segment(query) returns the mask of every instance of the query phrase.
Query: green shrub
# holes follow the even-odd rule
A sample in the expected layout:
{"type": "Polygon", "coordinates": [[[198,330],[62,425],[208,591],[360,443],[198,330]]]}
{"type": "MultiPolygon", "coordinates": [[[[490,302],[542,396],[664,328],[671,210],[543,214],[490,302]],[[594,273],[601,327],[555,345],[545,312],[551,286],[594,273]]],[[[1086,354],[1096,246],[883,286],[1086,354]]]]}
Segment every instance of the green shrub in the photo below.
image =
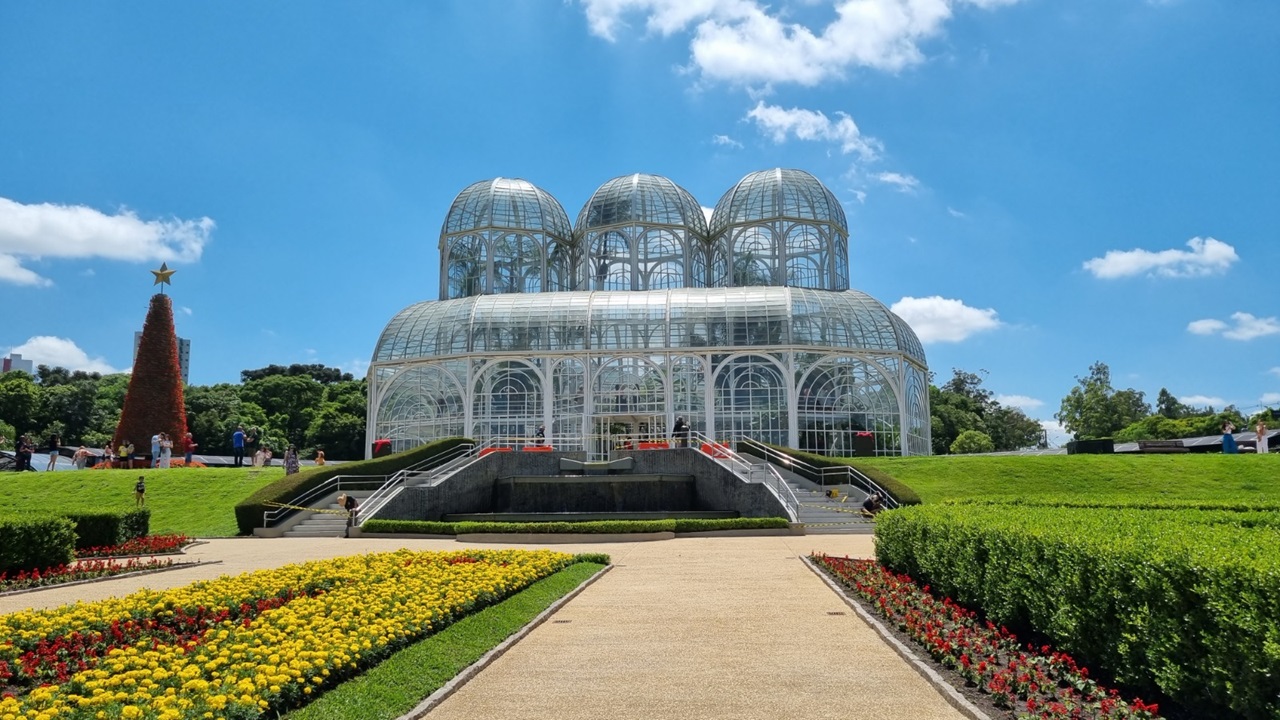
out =
{"type": "Polygon", "coordinates": [[[72,521],[76,535],[75,548],[79,549],[115,545],[130,539],[144,536],[148,534],[150,512],[146,508],[124,512],[104,512],[70,511],[59,514],[72,521]]]}
{"type": "Polygon", "coordinates": [[[677,519],[675,523],[675,532],[679,533],[747,529],[786,529],[791,525],[786,518],[776,517],[763,518],[702,519],[695,518],[677,519]]]}
{"type": "Polygon", "coordinates": [[[234,508],[240,535],[252,534],[253,529],[262,526],[264,512],[269,509],[265,502],[286,503],[303,493],[319,486],[330,479],[342,475],[388,476],[400,470],[424,461],[471,440],[455,437],[437,440],[407,451],[372,459],[311,468],[295,474],[289,475],[258,490],[234,508]]]}
{"type": "Polygon", "coordinates": [[[972,454],[993,452],[995,448],[992,438],[984,432],[973,430],[966,430],[959,434],[953,442],[949,449],[952,454],[972,454]]]}
{"type": "Polygon", "coordinates": [[[883,513],[876,522],[876,555],[893,571],[902,572],[965,605],[981,609],[991,621],[1022,631],[1031,630],[1052,639],[1057,647],[1142,693],[1160,692],[1180,704],[1188,716],[1264,718],[1280,716],[1280,524],[1272,513],[1183,510],[1085,509],[1026,506],[930,505],[883,513]]]}
{"type": "Polygon", "coordinates": [[[367,533],[438,534],[449,535],[488,533],[588,533],[610,534],[621,533],[692,532],[740,529],[769,529],[790,527],[786,518],[728,518],[720,519],[603,520],[599,521],[514,523],[510,522],[457,522],[411,521],[371,519],[361,528],[367,533]]]}
{"type": "Polygon", "coordinates": [[[607,565],[611,563],[611,559],[609,555],[604,553],[578,553],[573,558],[574,563],[590,563],[602,565],[607,565]]]}
{"type": "MultiPolygon", "coordinates": [[[[901,505],[911,505],[920,504],[921,500],[917,493],[910,487],[878,469],[861,464],[856,458],[845,458],[824,456],[780,446],[767,445],[773,449],[818,468],[837,467],[853,467],[878,485],[901,505]]],[[[741,448],[744,453],[752,454],[750,446],[745,445],[741,448]]],[[[799,474],[805,474],[796,469],[799,474]]]]}
{"type": "Polygon", "coordinates": [[[150,534],[150,523],[151,511],[145,507],[124,513],[121,524],[122,542],[136,538],[145,537],[150,534]]]}
{"type": "Polygon", "coordinates": [[[68,563],[73,559],[76,537],[72,521],[66,518],[46,515],[29,514],[20,516],[0,517],[0,573],[46,568],[68,563]]]}

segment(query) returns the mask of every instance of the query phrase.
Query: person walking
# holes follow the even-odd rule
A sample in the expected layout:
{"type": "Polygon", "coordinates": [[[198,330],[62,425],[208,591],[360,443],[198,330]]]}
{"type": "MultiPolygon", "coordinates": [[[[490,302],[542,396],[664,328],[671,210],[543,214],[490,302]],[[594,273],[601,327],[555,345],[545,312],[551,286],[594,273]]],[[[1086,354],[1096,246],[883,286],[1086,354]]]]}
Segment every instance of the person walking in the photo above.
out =
{"type": "Polygon", "coordinates": [[[299,472],[300,465],[297,448],[291,444],[286,450],[283,457],[283,464],[286,475],[291,475],[299,472]]]}
{"type": "Polygon", "coordinates": [[[49,439],[49,460],[45,471],[51,471],[55,469],[59,456],[60,438],[57,433],[52,433],[49,439]]]}
{"type": "Polygon", "coordinates": [[[246,436],[243,426],[238,426],[232,435],[233,455],[233,467],[243,467],[244,453],[246,436]]]}
{"type": "Polygon", "coordinates": [[[162,433],[157,432],[151,439],[151,457],[150,466],[152,469],[159,467],[159,463],[161,446],[161,437],[162,433]]]}
{"type": "Polygon", "coordinates": [[[182,448],[184,452],[184,466],[192,466],[194,450],[199,446],[194,440],[192,433],[189,431],[184,434],[182,444],[182,448]]]}
{"type": "Polygon", "coordinates": [[[1223,445],[1223,454],[1238,454],[1238,447],[1234,435],[1235,427],[1230,420],[1225,420],[1222,427],[1223,433],[1222,441],[1223,445]]]}
{"type": "Polygon", "coordinates": [[[1263,419],[1259,418],[1255,427],[1257,454],[1264,455],[1269,452],[1269,440],[1267,435],[1268,429],[1263,419]]]}
{"type": "Polygon", "coordinates": [[[677,417],[673,426],[672,435],[678,447],[684,448],[688,448],[688,440],[690,429],[683,417],[677,417]]]}
{"type": "Polygon", "coordinates": [[[173,442],[170,436],[166,433],[161,433],[161,451],[159,467],[163,469],[169,469],[171,466],[171,459],[173,447],[173,442]]]}
{"type": "Polygon", "coordinates": [[[89,452],[85,446],[81,445],[74,453],[72,458],[74,469],[81,470],[85,469],[89,455],[89,452]]]}

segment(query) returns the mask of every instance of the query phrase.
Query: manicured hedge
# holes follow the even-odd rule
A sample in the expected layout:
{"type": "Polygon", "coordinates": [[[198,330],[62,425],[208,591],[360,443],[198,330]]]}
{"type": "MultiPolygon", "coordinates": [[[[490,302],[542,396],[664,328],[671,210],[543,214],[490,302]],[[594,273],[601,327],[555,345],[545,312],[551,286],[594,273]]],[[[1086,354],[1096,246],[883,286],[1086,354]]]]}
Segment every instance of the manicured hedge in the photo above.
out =
{"type": "Polygon", "coordinates": [[[1089,667],[1100,668],[1146,696],[1157,690],[1181,706],[1188,717],[1280,717],[1280,530],[1269,513],[1257,513],[1253,526],[1240,523],[1252,514],[1187,510],[1084,509],[1018,506],[928,505],[883,513],[876,522],[876,553],[882,564],[983,613],[994,623],[1042,634],[1089,667]]]}
{"type": "MultiPolygon", "coordinates": [[[[878,469],[859,464],[855,458],[829,457],[781,446],[767,445],[773,449],[818,468],[835,467],[853,467],[879,485],[901,505],[915,505],[921,503],[921,499],[913,489],[878,469]]],[[[755,455],[748,443],[739,447],[742,452],[755,455]]],[[[794,471],[803,475],[802,471],[795,469],[794,471]]],[[[816,482],[817,478],[811,478],[816,482]]]]}
{"type": "Polygon", "coordinates": [[[607,520],[599,521],[514,523],[508,522],[448,522],[385,520],[371,519],[361,528],[366,533],[392,533],[453,535],[487,533],[598,533],[603,534],[669,532],[695,532],[742,529],[773,529],[790,527],[786,518],[728,518],[722,519],[607,520]]]}
{"type": "Polygon", "coordinates": [[[59,513],[73,522],[76,536],[75,545],[77,549],[115,545],[130,539],[147,536],[149,529],[150,511],[144,508],[125,512],[82,512],[74,511],[59,513]]]}
{"type": "Polygon", "coordinates": [[[46,568],[68,563],[73,559],[76,537],[72,521],[66,518],[47,515],[29,515],[0,517],[0,573],[46,568]]]}
{"type": "Polygon", "coordinates": [[[264,512],[269,509],[264,503],[270,502],[287,503],[299,495],[338,475],[356,475],[387,476],[407,467],[414,465],[471,440],[464,438],[454,437],[437,440],[407,451],[372,459],[311,468],[295,474],[289,475],[258,490],[234,508],[240,534],[251,534],[254,528],[262,526],[264,512]]]}

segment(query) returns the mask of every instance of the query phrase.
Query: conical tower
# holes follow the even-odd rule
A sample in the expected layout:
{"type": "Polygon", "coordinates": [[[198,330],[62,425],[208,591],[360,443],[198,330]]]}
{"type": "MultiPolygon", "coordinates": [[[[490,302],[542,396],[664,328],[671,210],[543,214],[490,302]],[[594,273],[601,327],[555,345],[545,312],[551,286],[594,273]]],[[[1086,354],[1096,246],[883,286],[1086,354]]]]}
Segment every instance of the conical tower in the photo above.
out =
{"type": "Polygon", "coordinates": [[[151,298],[149,310],[143,328],[124,403],[123,411],[113,439],[113,447],[118,447],[124,439],[132,442],[138,452],[150,452],[150,437],[159,432],[167,432],[178,447],[187,430],[183,388],[171,302],[167,295],[160,293],[151,298]]]}

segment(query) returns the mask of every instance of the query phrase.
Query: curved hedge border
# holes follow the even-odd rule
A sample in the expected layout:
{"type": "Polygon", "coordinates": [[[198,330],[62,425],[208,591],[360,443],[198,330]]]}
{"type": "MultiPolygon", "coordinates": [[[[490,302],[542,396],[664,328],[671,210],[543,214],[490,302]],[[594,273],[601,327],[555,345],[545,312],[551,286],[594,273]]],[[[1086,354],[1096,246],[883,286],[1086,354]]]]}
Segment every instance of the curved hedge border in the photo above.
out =
{"type": "Polygon", "coordinates": [[[235,507],[236,520],[240,534],[245,535],[252,534],[254,528],[263,526],[263,512],[269,509],[265,502],[286,503],[308,490],[315,488],[331,478],[341,475],[390,475],[402,469],[424,461],[437,454],[472,441],[466,438],[454,437],[434,441],[410,450],[377,458],[312,468],[285,477],[261,488],[235,507]]]}
{"type": "MultiPolygon", "coordinates": [[[[914,490],[900,481],[878,469],[859,465],[856,458],[832,457],[796,450],[788,447],[764,444],[768,447],[819,468],[832,467],[853,467],[879,485],[901,505],[917,505],[923,501],[914,490]]],[[[748,444],[740,447],[740,452],[755,455],[748,444]]]]}
{"type": "Polygon", "coordinates": [[[362,532],[370,534],[381,533],[452,535],[487,533],[526,533],[547,534],[552,533],[595,534],[673,532],[677,533],[748,529],[784,529],[790,527],[786,518],[747,518],[705,519],[689,518],[654,520],[615,520],[568,522],[541,522],[525,523],[464,521],[460,522],[414,521],[370,519],[362,528],[362,532]]]}
{"type": "Polygon", "coordinates": [[[1082,509],[1020,506],[943,505],[907,508],[882,514],[876,522],[876,554],[882,564],[966,605],[982,609],[989,620],[1017,630],[1030,629],[1053,640],[1059,648],[1114,675],[1118,681],[1148,695],[1157,690],[1184,708],[1188,717],[1280,718],[1280,551],[1280,530],[1273,521],[1245,527],[1241,513],[1181,510],[1082,509]]]}
{"type": "Polygon", "coordinates": [[[30,514],[21,516],[0,517],[0,574],[18,571],[47,568],[70,563],[73,559],[76,539],[74,522],[68,518],[49,515],[30,514]]]}

